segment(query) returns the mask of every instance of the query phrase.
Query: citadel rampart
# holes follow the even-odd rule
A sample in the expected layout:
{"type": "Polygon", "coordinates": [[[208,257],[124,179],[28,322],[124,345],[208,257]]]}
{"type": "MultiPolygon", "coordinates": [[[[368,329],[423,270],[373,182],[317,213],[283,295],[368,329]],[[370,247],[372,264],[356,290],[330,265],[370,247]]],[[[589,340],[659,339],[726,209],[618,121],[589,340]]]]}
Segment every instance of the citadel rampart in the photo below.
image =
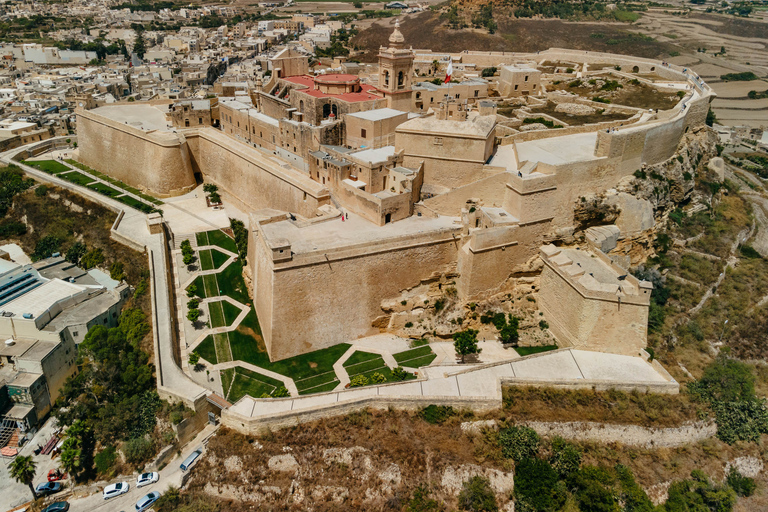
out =
{"type": "Polygon", "coordinates": [[[77,109],[77,119],[80,162],[120,180],[129,185],[149,192],[161,197],[180,195],[193,189],[196,185],[191,165],[186,138],[181,134],[161,130],[146,131],[117,121],[91,111],[77,109]]]}

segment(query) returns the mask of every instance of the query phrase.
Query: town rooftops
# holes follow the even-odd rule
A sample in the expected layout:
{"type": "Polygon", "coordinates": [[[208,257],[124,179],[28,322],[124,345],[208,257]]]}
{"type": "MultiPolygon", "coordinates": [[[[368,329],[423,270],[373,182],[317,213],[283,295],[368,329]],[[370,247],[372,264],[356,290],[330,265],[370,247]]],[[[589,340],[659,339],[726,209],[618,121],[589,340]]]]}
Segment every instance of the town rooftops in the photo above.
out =
{"type": "MultiPolygon", "coordinates": [[[[307,75],[299,75],[285,78],[286,81],[305,87],[305,89],[296,89],[296,91],[318,98],[335,98],[351,103],[381,99],[381,96],[372,93],[371,91],[376,91],[374,87],[368,84],[360,84],[361,92],[348,92],[337,94],[326,93],[315,88],[315,78],[307,75]]],[[[359,79],[353,75],[337,75],[340,76],[348,76],[353,77],[357,80],[359,79]]],[[[325,84],[329,83],[326,77],[326,82],[320,82],[325,84]]]]}
{"type": "Polygon", "coordinates": [[[478,116],[472,117],[465,121],[445,120],[438,119],[434,116],[428,116],[411,119],[399,125],[396,130],[398,132],[404,132],[415,133],[423,135],[432,134],[438,134],[453,135],[468,138],[487,138],[495,128],[496,122],[496,116],[478,116]]]}

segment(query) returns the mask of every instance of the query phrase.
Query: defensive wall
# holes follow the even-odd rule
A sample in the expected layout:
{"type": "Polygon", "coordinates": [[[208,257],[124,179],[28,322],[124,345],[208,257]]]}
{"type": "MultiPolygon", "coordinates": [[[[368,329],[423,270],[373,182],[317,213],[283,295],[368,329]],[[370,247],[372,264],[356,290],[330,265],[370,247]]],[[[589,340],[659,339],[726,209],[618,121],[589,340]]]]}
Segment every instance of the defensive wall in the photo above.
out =
{"type": "Polygon", "coordinates": [[[128,124],[124,124],[92,111],[76,109],[79,146],[79,159],[81,163],[105,173],[131,186],[145,190],[160,197],[180,195],[193,189],[196,185],[185,137],[180,133],[158,130],[146,131],[128,124]]]}
{"type": "MultiPolygon", "coordinates": [[[[256,308],[265,342],[272,361],[334,345],[344,340],[354,339],[372,333],[371,321],[381,315],[381,300],[442,273],[455,270],[460,241],[461,226],[452,226],[451,221],[422,232],[401,234],[369,241],[304,250],[297,253],[290,240],[272,237],[265,228],[271,221],[262,222],[252,214],[248,256],[255,267],[253,284],[256,308]]],[[[342,224],[339,218],[327,222],[342,224]]],[[[394,228],[398,224],[391,224],[382,229],[394,228]]],[[[286,224],[292,221],[277,220],[286,224]]]]}

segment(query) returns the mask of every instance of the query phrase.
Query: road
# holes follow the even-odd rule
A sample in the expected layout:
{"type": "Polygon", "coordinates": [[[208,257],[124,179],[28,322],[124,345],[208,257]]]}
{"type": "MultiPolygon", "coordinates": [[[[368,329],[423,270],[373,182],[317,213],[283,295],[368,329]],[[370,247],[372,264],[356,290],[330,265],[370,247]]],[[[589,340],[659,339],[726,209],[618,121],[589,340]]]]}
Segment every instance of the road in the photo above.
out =
{"type": "MultiPolygon", "coordinates": [[[[169,486],[181,487],[183,473],[180,468],[180,463],[195,450],[204,445],[208,438],[215,432],[216,428],[209,425],[183,449],[180,457],[176,457],[170,461],[166,467],[159,471],[160,475],[158,482],[140,488],[136,487],[137,474],[123,480],[130,484],[129,493],[104,501],[101,491],[87,497],[76,499],[68,499],[71,512],[100,512],[135,511],[135,504],[140,498],[153,491],[164,493],[169,486]]],[[[195,471],[193,467],[190,471],[195,471]]]]}

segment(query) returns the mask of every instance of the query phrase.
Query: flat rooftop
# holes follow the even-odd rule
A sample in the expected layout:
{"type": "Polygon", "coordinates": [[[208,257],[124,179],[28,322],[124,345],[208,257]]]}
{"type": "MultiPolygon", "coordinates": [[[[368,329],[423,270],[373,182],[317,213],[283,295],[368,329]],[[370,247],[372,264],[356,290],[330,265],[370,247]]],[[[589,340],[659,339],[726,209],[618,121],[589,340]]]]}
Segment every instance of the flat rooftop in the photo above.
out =
{"type": "Polygon", "coordinates": [[[522,161],[540,162],[553,165],[559,165],[571,162],[587,161],[597,159],[594,154],[597,140],[597,132],[589,132],[591,133],[575,134],[517,143],[518,159],[522,161]]]}
{"type": "Polygon", "coordinates": [[[377,121],[392,118],[406,114],[406,112],[389,108],[382,108],[368,111],[347,114],[347,116],[372,121],[377,121]]]}
{"type": "Polygon", "coordinates": [[[2,309],[7,312],[11,312],[20,317],[27,313],[31,314],[36,318],[46,312],[51,305],[58,301],[80,293],[85,289],[83,287],[60,280],[52,280],[3,305],[2,309]]]}
{"type": "Polygon", "coordinates": [[[169,128],[169,123],[166,119],[164,113],[159,109],[149,105],[113,105],[111,106],[104,106],[93,109],[93,112],[118,122],[126,124],[133,127],[149,131],[152,130],[160,130],[167,131],[169,128]]]}
{"type": "Polygon", "coordinates": [[[575,249],[560,249],[558,253],[548,259],[555,264],[567,274],[571,275],[573,279],[589,289],[606,292],[615,293],[619,290],[628,295],[636,295],[640,292],[633,282],[626,280],[627,272],[619,273],[616,269],[606,263],[591,251],[575,249]]]}
{"type": "Polygon", "coordinates": [[[299,228],[294,221],[286,220],[263,225],[262,229],[268,240],[286,239],[290,244],[292,252],[296,254],[304,254],[397,238],[403,236],[461,228],[460,218],[444,217],[432,218],[413,216],[403,220],[380,226],[366,220],[354,213],[344,221],[339,218],[299,228]]]}
{"type": "Polygon", "coordinates": [[[386,160],[395,154],[395,146],[385,146],[377,149],[368,149],[348,154],[348,156],[356,158],[356,159],[374,164],[388,161],[386,160]]]}

